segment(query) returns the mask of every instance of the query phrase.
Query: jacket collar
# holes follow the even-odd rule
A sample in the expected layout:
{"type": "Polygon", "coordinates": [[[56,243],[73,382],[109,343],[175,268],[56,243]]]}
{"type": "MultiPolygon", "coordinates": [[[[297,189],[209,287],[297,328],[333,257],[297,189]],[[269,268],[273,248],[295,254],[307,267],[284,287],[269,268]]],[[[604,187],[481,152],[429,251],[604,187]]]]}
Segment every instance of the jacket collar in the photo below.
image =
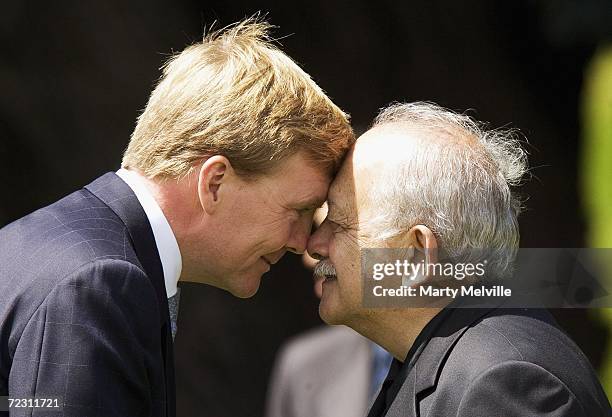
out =
{"type": "Polygon", "coordinates": [[[143,209],[131,188],[118,175],[109,172],[84,187],[97,197],[116,213],[126,226],[138,259],[152,284],[155,290],[158,300],[161,324],[169,322],[168,305],[161,261],[150,224],[143,209]]]}
{"type": "Polygon", "coordinates": [[[442,368],[449,354],[457,342],[470,326],[496,307],[476,308],[456,307],[451,310],[448,315],[435,332],[424,348],[418,360],[415,364],[413,371],[416,375],[415,384],[415,390],[417,394],[436,385],[442,368]]]}
{"type": "MultiPolygon", "coordinates": [[[[445,362],[456,343],[472,324],[496,308],[498,304],[473,308],[462,305],[463,300],[457,300],[441,312],[429,323],[435,325],[423,330],[430,333],[423,339],[419,341],[414,352],[403,364],[395,359],[387,381],[386,404],[390,403],[387,413],[383,415],[383,410],[378,403],[378,412],[368,416],[403,417],[412,417],[416,416],[418,394],[424,391],[435,387],[445,362]],[[431,323],[438,318],[439,323],[431,323]]],[[[372,408],[374,410],[380,399],[379,397],[372,408]]]]}

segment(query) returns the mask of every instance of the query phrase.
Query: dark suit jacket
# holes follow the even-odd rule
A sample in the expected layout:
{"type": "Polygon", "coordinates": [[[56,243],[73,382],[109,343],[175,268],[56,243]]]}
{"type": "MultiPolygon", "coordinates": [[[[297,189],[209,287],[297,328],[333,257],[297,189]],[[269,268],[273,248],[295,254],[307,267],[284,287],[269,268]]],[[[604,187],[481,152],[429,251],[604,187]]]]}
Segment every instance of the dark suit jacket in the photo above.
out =
{"type": "Polygon", "coordinates": [[[429,324],[415,343],[405,363],[394,361],[388,376],[368,416],[419,417],[531,417],[536,416],[559,417],[588,417],[611,416],[610,405],[588,360],[576,345],[556,326],[548,311],[538,310],[489,308],[485,309],[446,309],[429,324]]]}
{"type": "MultiPolygon", "coordinates": [[[[131,189],[115,173],[108,173],[84,188],[7,226],[0,230],[0,396],[52,398],[60,398],[63,414],[53,410],[35,410],[34,415],[93,416],[168,416],[175,417],[175,397],[173,347],[170,331],[168,306],[161,264],[150,225],[143,210],[131,189]]],[[[30,415],[27,409],[13,409],[11,415],[30,415]]]]}

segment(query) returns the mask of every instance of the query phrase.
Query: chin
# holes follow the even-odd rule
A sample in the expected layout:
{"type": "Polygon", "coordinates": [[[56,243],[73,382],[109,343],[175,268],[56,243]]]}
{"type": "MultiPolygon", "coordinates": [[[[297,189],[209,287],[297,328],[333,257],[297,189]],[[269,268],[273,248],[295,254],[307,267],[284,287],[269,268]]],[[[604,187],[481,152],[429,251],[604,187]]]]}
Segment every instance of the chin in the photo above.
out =
{"type": "Polygon", "coordinates": [[[326,324],[331,325],[340,325],[345,324],[344,316],[341,312],[340,306],[336,305],[328,300],[322,298],[319,307],[319,316],[326,324]]]}
{"type": "Polygon", "coordinates": [[[235,297],[243,299],[253,297],[257,292],[259,288],[261,281],[261,277],[257,277],[255,278],[241,278],[230,288],[227,290],[235,297]]]}

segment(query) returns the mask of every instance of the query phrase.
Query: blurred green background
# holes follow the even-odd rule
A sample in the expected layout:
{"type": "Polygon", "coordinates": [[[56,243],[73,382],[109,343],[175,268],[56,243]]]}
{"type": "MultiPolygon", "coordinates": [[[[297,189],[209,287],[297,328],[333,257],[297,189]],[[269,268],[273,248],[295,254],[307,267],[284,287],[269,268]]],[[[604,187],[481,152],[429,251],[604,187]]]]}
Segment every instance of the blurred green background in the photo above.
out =
{"type": "MultiPolygon", "coordinates": [[[[601,248],[612,248],[612,44],[602,43],[597,49],[585,72],[581,117],[582,121],[582,148],[581,163],[582,197],[587,225],[587,242],[590,247],[601,248]]],[[[612,395],[612,344],[608,343],[604,348],[604,358],[599,371],[608,396],[612,395]]],[[[612,327],[612,308],[593,311],[593,316],[607,325],[608,329],[612,327]]],[[[612,275],[612,258],[605,265],[605,279],[611,280],[612,275]]]]}

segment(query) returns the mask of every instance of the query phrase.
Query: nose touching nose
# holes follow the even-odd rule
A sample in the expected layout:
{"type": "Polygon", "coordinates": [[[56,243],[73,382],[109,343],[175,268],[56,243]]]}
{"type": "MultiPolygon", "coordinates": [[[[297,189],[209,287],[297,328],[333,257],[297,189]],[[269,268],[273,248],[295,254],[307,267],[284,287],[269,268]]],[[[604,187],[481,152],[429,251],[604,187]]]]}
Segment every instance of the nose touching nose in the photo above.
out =
{"type": "Polygon", "coordinates": [[[288,243],[288,250],[298,254],[302,254],[307,250],[312,257],[319,260],[324,257],[311,248],[311,242],[317,238],[319,228],[327,213],[327,207],[325,206],[322,208],[317,210],[312,218],[305,222],[299,222],[294,228],[292,232],[291,244],[288,243]],[[317,229],[312,233],[313,226],[317,229]]]}
{"type": "Polygon", "coordinates": [[[299,255],[303,254],[306,250],[311,230],[311,221],[306,222],[299,222],[295,224],[292,230],[291,234],[290,239],[287,244],[287,250],[299,255]]]}
{"type": "Polygon", "coordinates": [[[314,215],[313,223],[315,230],[309,238],[307,244],[307,251],[311,257],[317,260],[321,260],[327,256],[327,251],[323,249],[324,244],[323,240],[325,240],[324,236],[325,232],[322,228],[328,213],[328,206],[326,201],[321,208],[317,209],[314,215]]]}
{"type": "Polygon", "coordinates": [[[322,225],[311,235],[308,241],[307,249],[310,256],[315,259],[320,260],[324,259],[328,256],[327,251],[327,243],[326,245],[327,237],[326,239],[327,234],[325,229],[325,225],[322,225]]]}

